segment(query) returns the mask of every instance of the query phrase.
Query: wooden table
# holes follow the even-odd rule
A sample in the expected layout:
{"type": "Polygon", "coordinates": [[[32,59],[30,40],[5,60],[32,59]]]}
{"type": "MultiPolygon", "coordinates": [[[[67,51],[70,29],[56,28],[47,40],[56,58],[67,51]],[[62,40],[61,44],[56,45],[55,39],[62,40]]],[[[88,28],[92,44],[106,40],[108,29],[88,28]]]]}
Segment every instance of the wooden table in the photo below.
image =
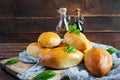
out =
{"type": "MultiPolygon", "coordinates": [[[[27,36],[27,39],[31,39],[30,36],[31,36],[33,37],[34,35],[34,39],[31,40],[31,41],[23,43],[17,43],[17,40],[15,43],[13,39],[13,43],[0,43],[0,60],[1,60],[12,57],[18,56],[19,52],[20,52],[26,49],[26,46],[31,42],[36,41],[39,35],[39,33],[34,34],[36,33],[32,34],[23,34],[20,36],[27,36]]],[[[120,50],[120,32],[85,32],[85,34],[89,40],[93,41],[94,42],[106,44],[110,45],[120,50]]],[[[18,79],[11,75],[5,72],[0,69],[0,80],[18,80],[18,79]]],[[[5,37],[9,39],[10,39],[9,37],[11,36],[3,36],[5,37]]],[[[8,41],[9,42],[11,40],[8,40],[8,41]]],[[[27,40],[24,38],[23,38],[23,39],[27,40]]],[[[12,36],[11,37],[12,39],[12,36]]]]}

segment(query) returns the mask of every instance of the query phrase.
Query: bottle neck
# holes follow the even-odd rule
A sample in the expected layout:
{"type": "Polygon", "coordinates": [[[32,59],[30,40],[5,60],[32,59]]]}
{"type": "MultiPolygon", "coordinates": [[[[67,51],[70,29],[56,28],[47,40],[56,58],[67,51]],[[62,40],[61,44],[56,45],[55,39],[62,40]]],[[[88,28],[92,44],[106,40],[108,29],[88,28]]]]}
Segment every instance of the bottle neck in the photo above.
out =
{"type": "Polygon", "coordinates": [[[82,23],[83,25],[82,19],[81,21],[82,17],[80,14],[76,14],[75,16],[74,14],[74,23],[72,23],[77,25],[77,29],[78,29],[82,32],[83,32],[82,23]]]}
{"type": "Polygon", "coordinates": [[[84,17],[80,15],[74,15],[74,22],[80,22],[82,25],[84,22],[84,17]]]}
{"type": "Polygon", "coordinates": [[[60,17],[60,19],[64,20],[62,19],[66,18],[66,15],[64,14],[65,15],[61,14],[60,17]]]}
{"type": "Polygon", "coordinates": [[[74,15],[74,21],[77,22],[80,20],[80,15],[74,15]]]}
{"type": "Polygon", "coordinates": [[[60,16],[61,27],[63,25],[65,25],[67,32],[68,30],[68,23],[66,18],[67,18],[66,14],[63,15],[62,13],[60,16]]]}

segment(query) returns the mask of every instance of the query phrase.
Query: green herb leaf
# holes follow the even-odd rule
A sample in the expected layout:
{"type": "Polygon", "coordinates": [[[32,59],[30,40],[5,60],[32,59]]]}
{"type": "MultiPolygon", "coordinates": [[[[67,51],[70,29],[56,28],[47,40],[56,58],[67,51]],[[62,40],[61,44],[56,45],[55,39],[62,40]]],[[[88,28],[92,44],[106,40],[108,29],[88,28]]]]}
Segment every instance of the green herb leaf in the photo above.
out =
{"type": "Polygon", "coordinates": [[[34,77],[31,79],[36,80],[48,80],[48,79],[53,77],[57,74],[55,72],[51,71],[44,71],[38,74],[34,77]]]}
{"type": "Polygon", "coordinates": [[[80,34],[80,30],[78,29],[74,31],[76,34],[80,34]]]}
{"type": "Polygon", "coordinates": [[[74,27],[71,25],[69,25],[68,28],[70,32],[74,32],[76,29],[75,25],[74,27]]]}
{"type": "Polygon", "coordinates": [[[77,25],[75,24],[74,23],[72,27],[76,30],[77,29],[77,25]]]}
{"type": "Polygon", "coordinates": [[[109,49],[105,49],[111,54],[112,54],[116,52],[117,50],[114,48],[107,48],[109,49]]]}
{"type": "Polygon", "coordinates": [[[75,24],[73,25],[69,25],[68,28],[70,32],[75,32],[73,33],[79,34],[81,32],[79,31],[81,30],[77,29],[77,25],[75,24]]]}
{"type": "Polygon", "coordinates": [[[19,60],[15,58],[16,59],[11,59],[7,61],[7,62],[3,64],[2,68],[3,68],[7,65],[10,65],[15,64],[19,62],[19,60]]]}
{"type": "Polygon", "coordinates": [[[68,52],[72,52],[76,51],[76,48],[73,46],[66,46],[66,51],[68,52]]]}

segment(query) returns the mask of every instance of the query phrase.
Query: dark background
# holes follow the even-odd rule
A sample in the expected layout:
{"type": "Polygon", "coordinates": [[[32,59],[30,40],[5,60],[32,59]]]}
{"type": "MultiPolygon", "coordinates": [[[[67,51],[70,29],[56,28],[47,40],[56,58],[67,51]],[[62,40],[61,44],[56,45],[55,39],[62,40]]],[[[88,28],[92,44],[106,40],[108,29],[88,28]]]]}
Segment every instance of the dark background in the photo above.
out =
{"type": "Polygon", "coordinates": [[[84,32],[106,32],[104,33],[111,32],[120,32],[120,0],[0,0],[0,42],[30,42],[35,40],[41,32],[48,31],[55,31],[55,27],[56,27],[59,21],[59,15],[57,12],[57,10],[61,7],[66,7],[68,10],[68,14],[71,16],[75,8],[80,8],[81,10],[82,15],[85,16],[85,22],[83,26],[84,30],[84,32]],[[31,39],[30,37],[31,35],[31,39]]]}

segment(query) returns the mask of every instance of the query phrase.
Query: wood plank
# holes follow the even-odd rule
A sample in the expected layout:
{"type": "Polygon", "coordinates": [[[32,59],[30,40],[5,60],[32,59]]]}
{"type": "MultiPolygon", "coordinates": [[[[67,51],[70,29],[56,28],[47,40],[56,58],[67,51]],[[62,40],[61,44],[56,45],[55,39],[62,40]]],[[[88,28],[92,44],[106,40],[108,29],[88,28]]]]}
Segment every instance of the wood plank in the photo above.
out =
{"type": "Polygon", "coordinates": [[[17,52],[19,51],[7,51],[3,52],[5,51],[0,51],[0,57],[1,59],[5,59],[9,58],[16,57],[18,56],[20,52],[23,52],[21,51],[17,52]]]}
{"type": "Polygon", "coordinates": [[[27,46],[29,43],[19,43],[21,44],[17,43],[19,44],[15,43],[10,43],[4,44],[6,43],[0,43],[0,51],[18,51],[25,50],[27,46]]]}
{"type": "MultiPolygon", "coordinates": [[[[56,26],[58,25],[59,19],[60,18],[51,18],[47,19],[47,18],[45,19],[16,19],[15,22],[16,29],[15,31],[19,33],[25,33],[29,32],[28,33],[32,32],[35,33],[35,32],[37,33],[47,31],[56,31],[56,26]]],[[[120,26],[119,28],[120,24],[119,26],[120,21],[120,17],[85,17],[85,22],[83,26],[84,31],[87,32],[120,32],[120,26]]]]}
{"type": "MultiPolygon", "coordinates": [[[[0,19],[0,33],[39,33],[47,31],[54,31],[55,33],[56,29],[57,24],[58,26],[59,21],[59,17],[18,17],[14,19],[14,16],[13,18],[3,19],[5,18],[0,19]]],[[[99,16],[95,17],[85,17],[85,22],[83,26],[84,32],[120,32],[120,27],[118,26],[120,26],[119,22],[120,24],[120,15],[119,17],[115,16],[117,17],[103,16],[99,16]]],[[[21,36],[20,34],[19,36],[21,36]]],[[[18,38],[17,36],[16,38],[18,38]]]]}
{"type": "Polygon", "coordinates": [[[29,34],[23,33],[0,33],[0,38],[1,36],[0,43],[19,43],[17,42],[24,43],[28,43],[37,41],[38,36],[39,38],[40,33],[27,33],[29,34]]]}
{"type": "Polygon", "coordinates": [[[120,17],[89,17],[85,18],[85,25],[84,23],[83,27],[86,33],[87,32],[120,32],[120,26],[119,28],[120,24],[119,25],[120,21],[120,17]]]}
{"type": "Polygon", "coordinates": [[[15,57],[19,55],[19,53],[23,51],[24,50],[26,50],[26,46],[29,45],[27,43],[23,43],[19,44],[15,43],[6,43],[8,44],[1,43],[0,46],[0,58],[6,58],[15,57]]]}
{"type": "Polygon", "coordinates": [[[110,33],[102,32],[104,33],[97,32],[99,33],[94,32],[92,33],[85,33],[88,39],[94,42],[100,43],[113,46],[114,47],[120,50],[120,33],[119,32],[117,33],[110,33]]]}
{"type": "Polygon", "coordinates": [[[8,33],[13,32],[15,28],[14,24],[14,20],[12,19],[0,19],[0,32],[8,33]]]}
{"type": "Polygon", "coordinates": [[[114,15],[112,14],[116,15],[120,14],[120,10],[119,10],[120,8],[119,3],[120,5],[120,0],[58,0],[60,1],[52,0],[53,1],[49,0],[45,1],[46,0],[30,0],[32,1],[27,0],[23,1],[25,0],[0,0],[0,16],[26,16],[24,17],[29,16],[48,16],[46,17],[53,16],[57,16],[57,11],[55,10],[57,10],[61,7],[65,7],[69,9],[69,14],[71,14],[74,10],[74,9],[79,7],[80,8],[81,8],[83,14],[88,16],[91,15],[114,15]]]}
{"type": "MultiPolygon", "coordinates": [[[[16,63],[18,64],[9,65],[5,67],[5,70],[9,73],[16,77],[17,77],[18,72],[20,74],[21,74],[28,70],[28,69],[34,65],[35,64],[28,64],[21,62],[16,63]]],[[[0,61],[0,65],[2,65],[9,60],[12,59],[12,58],[8,59],[7,59],[0,61]]]]}
{"type": "MultiPolygon", "coordinates": [[[[3,38],[1,39],[0,40],[1,51],[4,50],[5,50],[5,46],[4,47],[3,49],[2,46],[4,45],[9,46],[11,46],[11,51],[14,50],[15,46],[13,49],[11,45],[16,45],[21,46],[16,48],[19,50],[19,51],[25,49],[26,47],[29,43],[37,41],[38,37],[40,34],[41,33],[15,33],[11,34],[13,33],[9,34],[5,34],[1,33],[0,36],[3,38]],[[23,45],[23,49],[22,47],[23,45]]],[[[89,40],[90,39],[92,41],[96,42],[110,45],[115,47],[119,49],[120,49],[120,42],[119,44],[120,40],[120,33],[118,32],[113,33],[115,32],[85,32],[85,34],[89,40]]]]}
{"type": "Polygon", "coordinates": [[[73,13],[74,9],[79,7],[80,8],[81,8],[82,13],[86,15],[103,15],[108,14],[106,15],[117,14],[115,15],[120,14],[120,9],[119,11],[120,5],[119,7],[120,1],[120,0],[58,0],[60,1],[52,0],[53,1],[49,0],[46,1],[42,0],[30,0],[32,1],[26,0],[27,1],[22,0],[18,0],[16,1],[15,2],[16,5],[13,7],[15,7],[14,12],[15,12],[15,16],[57,16],[57,14],[56,10],[57,10],[61,7],[65,7],[69,9],[69,14],[73,13]],[[50,9],[50,13],[49,11],[50,9]]]}
{"type": "Polygon", "coordinates": [[[13,4],[14,6],[13,2],[14,4],[14,0],[0,0],[0,16],[4,17],[2,16],[8,17],[6,16],[13,17],[14,16],[14,12],[13,9],[14,11],[13,4]]]}
{"type": "MultiPolygon", "coordinates": [[[[14,76],[18,77],[17,76],[17,74],[22,74],[28,70],[28,69],[34,65],[35,64],[32,64],[24,63],[20,61],[20,62],[17,63],[12,65],[7,65],[5,68],[6,71],[14,76]]],[[[54,77],[48,80],[61,80],[62,79],[62,75],[60,74],[65,70],[57,70],[49,69],[47,70],[51,70],[57,73],[58,74],[54,77]]],[[[0,61],[0,65],[2,65],[6,62],[11,59],[14,59],[12,58],[8,59],[7,59],[0,61]]],[[[32,80],[32,78],[30,77],[27,79],[32,80]]]]}
{"type": "MultiPolygon", "coordinates": [[[[19,62],[19,63],[11,65],[6,66],[6,70],[12,69],[10,70],[14,72],[10,72],[14,74],[13,75],[17,76],[16,75],[19,71],[19,74],[23,74],[26,70],[33,66],[35,64],[29,64],[21,62],[19,62]],[[16,67],[17,65],[17,69],[16,67]]],[[[8,61],[9,60],[14,58],[9,58],[11,59],[6,59],[1,61],[1,63],[0,61],[1,65],[8,61]]]]}
{"type": "Polygon", "coordinates": [[[20,52],[24,51],[25,49],[26,51],[26,48],[29,43],[0,43],[0,58],[9,58],[18,56],[20,52]]]}

